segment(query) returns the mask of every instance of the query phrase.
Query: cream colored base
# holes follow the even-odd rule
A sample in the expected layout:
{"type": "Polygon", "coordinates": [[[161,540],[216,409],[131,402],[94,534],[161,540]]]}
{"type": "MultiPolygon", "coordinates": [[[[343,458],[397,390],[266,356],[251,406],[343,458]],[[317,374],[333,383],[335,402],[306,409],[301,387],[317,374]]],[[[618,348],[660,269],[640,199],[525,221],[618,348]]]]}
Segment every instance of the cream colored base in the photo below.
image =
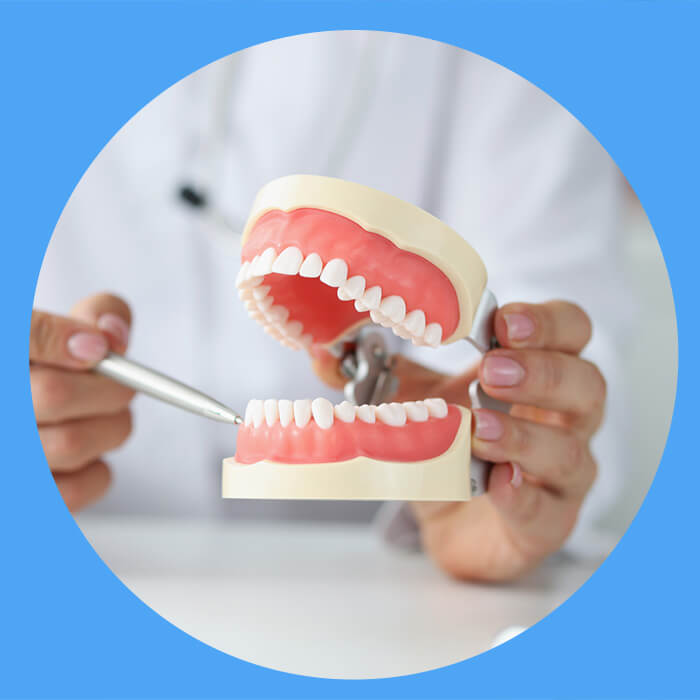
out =
{"type": "Polygon", "coordinates": [[[345,461],[313,464],[284,464],[265,460],[254,464],[240,464],[233,457],[223,460],[222,493],[223,498],[268,499],[371,500],[439,501],[467,501],[471,496],[469,467],[470,459],[471,415],[467,409],[460,408],[463,418],[457,435],[451,447],[441,457],[417,462],[389,462],[360,457],[345,461]]]}

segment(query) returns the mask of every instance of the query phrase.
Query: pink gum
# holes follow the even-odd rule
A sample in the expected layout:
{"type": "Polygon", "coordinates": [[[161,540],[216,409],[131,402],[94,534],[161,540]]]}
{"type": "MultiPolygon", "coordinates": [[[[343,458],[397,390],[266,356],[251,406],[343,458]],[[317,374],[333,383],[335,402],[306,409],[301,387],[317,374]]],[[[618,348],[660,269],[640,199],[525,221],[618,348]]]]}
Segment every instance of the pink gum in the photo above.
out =
{"type": "Polygon", "coordinates": [[[321,463],[347,460],[361,456],[385,461],[413,462],[434,458],[446,452],[454,441],[462,420],[462,414],[456,406],[450,404],[446,418],[430,418],[424,422],[409,422],[400,427],[393,427],[379,422],[372,424],[356,420],[350,424],[335,420],[332,428],[320,429],[313,420],[301,429],[293,422],[284,429],[278,421],[269,427],[265,422],[260,427],[240,426],[235,458],[239,463],[250,464],[263,460],[292,464],[321,463]]]}
{"type": "MultiPolygon", "coordinates": [[[[432,263],[419,255],[401,249],[379,234],[370,232],[342,215],[314,208],[301,208],[288,212],[277,210],[270,211],[261,216],[251,231],[242,250],[242,261],[249,261],[269,247],[273,247],[278,254],[287,247],[296,246],[306,255],[317,252],[325,263],[334,258],[343,258],[348,264],[348,276],[361,275],[367,280],[367,287],[378,285],[382,288],[382,297],[397,295],[403,297],[408,311],[422,309],[426,314],[428,323],[437,322],[442,326],[444,339],[455,331],[459,322],[459,304],[454,287],[445,274],[432,263]]],[[[291,316],[303,323],[305,331],[312,332],[316,342],[329,342],[344,330],[367,316],[355,311],[351,302],[339,304],[334,289],[320,290],[317,280],[303,280],[304,286],[299,285],[301,278],[270,274],[264,282],[272,287],[270,293],[276,302],[289,307],[293,303],[295,295],[310,296],[313,287],[316,314],[330,320],[335,313],[341,315],[332,322],[333,328],[314,333],[309,327],[310,317],[291,316]]]]}

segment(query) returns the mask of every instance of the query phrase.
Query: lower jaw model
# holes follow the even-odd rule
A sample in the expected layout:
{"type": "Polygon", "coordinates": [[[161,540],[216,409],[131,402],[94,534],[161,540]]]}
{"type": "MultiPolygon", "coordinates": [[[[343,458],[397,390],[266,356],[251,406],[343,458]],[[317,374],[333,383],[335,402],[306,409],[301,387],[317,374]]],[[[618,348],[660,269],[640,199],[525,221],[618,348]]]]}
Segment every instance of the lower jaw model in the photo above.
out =
{"type": "MultiPolygon", "coordinates": [[[[250,315],[274,338],[290,349],[324,349],[336,353],[343,343],[352,341],[362,326],[371,322],[391,329],[396,335],[417,345],[437,347],[469,336],[486,282],[486,271],[478,255],[457,233],[423,210],[367,187],[326,177],[299,175],[274,180],[259,191],[243,235],[242,265],[235,285],[250,315]]],[[[347,401],[335,405],[323,398],[296,400],[251,400],[239,432],[236,455],[223,463],[223,497],[236,498],[394,500],[468,500],[474,493],[474,479],[470,477],[471,411],[435,397],[413,402],[354,405],[347,401]]]]}

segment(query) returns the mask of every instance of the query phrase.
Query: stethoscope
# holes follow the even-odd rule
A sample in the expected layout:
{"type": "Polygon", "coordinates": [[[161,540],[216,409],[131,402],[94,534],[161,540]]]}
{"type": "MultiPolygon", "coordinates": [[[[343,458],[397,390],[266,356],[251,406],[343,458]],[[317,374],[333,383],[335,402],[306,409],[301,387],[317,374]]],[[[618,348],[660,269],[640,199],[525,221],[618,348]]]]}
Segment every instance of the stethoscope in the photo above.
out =
{"type": "MultiPolygon", "coordinates": [[[[232,113],[246,58],[244,52],[239,52],[223,59],[213,82],[211,105],[206,114],[207,125],[192,136],[189,158],[191,163],[188,175],[180,180],[175,193],[177,201],[185,207],[198,213],[208,222],[208,229],[230,238],[239,238],[246,222],[243,217],[233,217],[224,211],[215,198],[216,184],[223,171],[226,156],[234,138],[232,113]]],[[[376,66],[381,65],[382,52],[386,50],[386,38],[368,32],[357,62],[353,80],[349,88],[348,99],[336,134],[328,151],[325,163],[320,171],[329,174],[340,173],[351,152],[378,86],[376,66]]]]}

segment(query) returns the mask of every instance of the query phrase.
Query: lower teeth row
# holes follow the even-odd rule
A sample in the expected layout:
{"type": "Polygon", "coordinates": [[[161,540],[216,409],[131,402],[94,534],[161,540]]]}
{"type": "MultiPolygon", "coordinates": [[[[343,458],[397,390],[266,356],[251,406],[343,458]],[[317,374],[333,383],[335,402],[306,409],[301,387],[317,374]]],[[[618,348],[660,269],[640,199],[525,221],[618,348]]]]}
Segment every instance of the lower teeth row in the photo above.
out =
{"type": "Polygon", "coordinates": [[[405,425],[407,421],[418,422],[426,422],[430,417],[445,418],[449,410],[446,403],[442,398],[430,398],[423,401],[356,406],[346,401],[336,405],[324,398],[294,400],[252,400],[248,403],[245,413],[245,426],[259,427],[264,423],[271,428],[277,421],[285,428],[294,421],[297,427],[303,428],[313,419],[320,428],[327,429],[331,427],[336,419],[342,422],[351,423],[357,419],[368,424],[378,422],[397,427],[405,425]]]}

